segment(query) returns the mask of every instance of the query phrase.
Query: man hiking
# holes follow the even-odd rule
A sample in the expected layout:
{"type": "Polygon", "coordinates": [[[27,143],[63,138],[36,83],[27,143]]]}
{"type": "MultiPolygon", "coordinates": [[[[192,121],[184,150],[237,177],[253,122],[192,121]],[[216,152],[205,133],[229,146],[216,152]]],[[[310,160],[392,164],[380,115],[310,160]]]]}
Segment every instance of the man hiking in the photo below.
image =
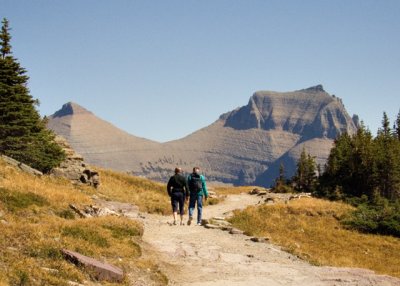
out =
{"type": "Polygon", "coordinates": [[[175,175],[170,178],[167,185],[167,192],[171,199],[171,203],[172,207],[174,221],[173,224],[176,225],[177,223],[177,216],[178,208],[179,206],[180,220],[180,225],[183,225],[184,205],[185,200],[189,195],[189,191],[185,177],[181,175],[182,169],[177,167],[175,170],[175,175]]]}
{"type": "Polygon", "coordinates": [[[188,176],[188,182],[190,195],[189,208],[189,216],[188,225],[190,225],[193,219],[193,215],[194,209],[197,202],[197,225],[201,225],[202,214],[203,196],[206,201],[208,197],[208,193],[204,176],[200,174],[200,170],[198,166],[193,168],[193,173],[188,176]]]}

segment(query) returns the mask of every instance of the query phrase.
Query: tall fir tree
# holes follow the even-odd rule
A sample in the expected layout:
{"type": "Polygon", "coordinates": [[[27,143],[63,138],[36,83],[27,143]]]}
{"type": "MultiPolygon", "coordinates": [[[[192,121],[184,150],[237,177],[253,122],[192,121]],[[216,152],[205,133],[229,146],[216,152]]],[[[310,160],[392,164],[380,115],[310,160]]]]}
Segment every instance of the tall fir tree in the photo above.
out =
{"type": "Polygon", "coordinates": [[[400,109],[399,112],[397,115],[397,117],[395,123],[395,134],[396,138],[400,141],[400,109]]]}
{"type": "Polygon", "coordinates": [[[0,37],[0,111],[0,153],[11,157],[44,172],[48,172],[66,157],[60,146],[54,142],[54,134],[46,128],[44,120],[40,116],[36,108],[38,101],[33,99],[27,87],[28,77],[25,70],[12,55],[10,30],[8,19],[3,19],[0,37]]]}
{"type": "Polygon", "coordinates": [[[398,197],[400,186],[400,144],[396,137],[392,135],[389,128],[388,130],[389,122],[386,113],[383,113],[382,127],[379,131],[377,136],[374,141],[375,142],[374,175],[375,182],[377,189],[383,197],[393,200],[398,197]]]}
{"type": "Polygon", "coordinates": [[[311,155],[306,153],[305,148],[303,148],[302,152],[298,161],[296,173],[293,180],[296,186],[295,188],[297,191],[310,192],[314,191],[317,185],[316,164],[315,159],[311,155]]]}

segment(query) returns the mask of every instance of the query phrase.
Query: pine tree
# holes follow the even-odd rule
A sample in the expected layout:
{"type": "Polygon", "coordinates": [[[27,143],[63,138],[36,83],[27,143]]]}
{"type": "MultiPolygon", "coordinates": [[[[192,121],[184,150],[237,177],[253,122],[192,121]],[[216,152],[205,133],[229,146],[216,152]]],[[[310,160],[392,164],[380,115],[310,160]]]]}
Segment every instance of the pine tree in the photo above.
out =
{"type": "Polygon", "coordinates": [[[395,134],[398,140],[400,141],[400,109],[399,112],[397,115],[397,117],[395,123],[396,127],[394,128],[395,130],[395,134]]]}
{"type": "Polygon", "coordinates": [[[382,123],[382,128],[378,134],[374,141],[375,145],[374,172],[374,177],[377,190],[379,190],[381,196],[391,200],[395,199],[398,195],[400,188],[400,143],[390,132],[388,128],[389,124],[390,124],[385,112],[384,112],[382,123]]]}
{"type": "Polygon", "coordinates": [[[311,155],[306,153],[305,148],[303,148],[302,152],[298,161],[296,173],[293,179],[296,185],[296,190],[299,191],[310,192],[315,190],[317,182],[316,170],[316,166],[315,159],[311,155]]]}
{"type": "Polygon", "coordinates": [[[28,77],[25,70],[12,55],[11,47],[10,43],[11,37],[9,33],[9,24],[7,19],[3,19],[0,37],[1,52],[0,61],[0,153],[11,157],[44,172],[48,172],[52,168],[60,163],[65,157],[64,153],[60,147],[54,141],[54,134],[46,128],[44,120],[40,116],[36,108],[38,101],[32,98],[27,87],[28,77]]]}
{"type": "Polygon", "coordinates": [[[378,135],[390,136],[391,135],[390,122],[386,113],[385,111],[383,114],[382,124],[382,128],[378,130],[378,135]]]}

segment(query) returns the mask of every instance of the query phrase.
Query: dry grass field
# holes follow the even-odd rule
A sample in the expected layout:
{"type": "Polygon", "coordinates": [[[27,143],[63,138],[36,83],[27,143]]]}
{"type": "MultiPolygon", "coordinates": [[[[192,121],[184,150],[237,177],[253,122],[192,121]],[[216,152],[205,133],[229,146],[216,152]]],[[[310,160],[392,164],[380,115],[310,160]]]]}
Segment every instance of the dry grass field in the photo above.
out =
{"type": "Polygon", "coordinates": [[[230,221],[237,227],[252,235],[269,238],[272,243],[279,245],[290,252],[316,265],[322,265],[365,268],[373,270],[379,273],[400,277],[400,239],[388,236],[365,234],[345,229],[341,224],[339,220],[347,215],[352,209],[349,205],[312,198],[303,198],[305,199],[293,200],[286,204],[266,205],[255,207],[249,207],[242,211],[236,211],[234,216],[230,221]]]}
{"type": "MultiPolygon", "coordinates": [[[[88,187],[75,187],[67,180],[53,178],[46,176],[40,178],[26,174],[16,168],[8,166],[0,159],[0,285],[66,285],[70,281],[82,283],[91,279],[89,275],[63,259],[60,250],[66,248],[121,267],[127,272],[144,273],[151,269],[153,274],[151,279],[158,285],[163,285],[167,283],[166,277],[158,270],[156,262],[141,258],[142,251],[140,246],[143,229],[140,223],[126,218],[110,216],[86,219],[78,218],[68,206],[72,203],[79,206],[89,205],[92,201],[91,196],[95,194],[106,199],[124,201],[136,204],[144,211],[164,213],[168,204],[167,198],[161,191],[161,185],[142,179],[131,178],[126,175],[105,171],[101,171],[103,184],[98,191],[88,187]]],[[[128,284],[127,279],[124,284],[128,284]]]]}

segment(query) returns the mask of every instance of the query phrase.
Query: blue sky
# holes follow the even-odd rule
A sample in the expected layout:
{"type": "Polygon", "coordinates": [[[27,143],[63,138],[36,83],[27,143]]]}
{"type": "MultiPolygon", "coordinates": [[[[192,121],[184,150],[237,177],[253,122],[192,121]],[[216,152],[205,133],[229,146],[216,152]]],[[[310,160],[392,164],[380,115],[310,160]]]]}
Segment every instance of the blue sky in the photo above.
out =
{"type": "Polygon", "coordinates": [[[73,101],[85,107],[97,115],[132,134],[162,142],[183,137],[214,122],[221,114],[246,104],[250,96],[258,90],[291,91],[322,84],[326,91],[341,98],[350,115],[357,113],[374,134],[380,125],[383,110],[387,112],[392,122],[400,110],[400,1],[338,0],[265,1],[213,0],[158,1],[92,0],[0,0],[0,18],[7,17],[10,22],[14,55],[28,71],[31,94],[41,102],[40,109],[41,115],[50,115],[68,101],[73,101]]]}

